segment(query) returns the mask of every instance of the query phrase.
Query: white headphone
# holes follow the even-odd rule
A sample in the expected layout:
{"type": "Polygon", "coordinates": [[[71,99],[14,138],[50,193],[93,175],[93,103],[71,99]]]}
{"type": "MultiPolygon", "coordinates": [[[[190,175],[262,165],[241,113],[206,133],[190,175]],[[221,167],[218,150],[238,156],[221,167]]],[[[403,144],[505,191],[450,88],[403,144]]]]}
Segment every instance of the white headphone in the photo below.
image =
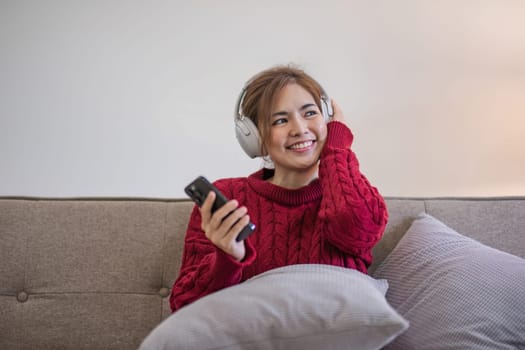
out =
{"type": "MultiPolygon", "coordinates": [[[[239,96],[236,103],[234,115],[236,137],[242,148],[249,157],[253,158],[263,156],[261,152],[261,146],[262,140],[258,129],[254,122],[248,117],[243,114],[241,106],[245,96],[247,88],[251,81],[246,83],[239,96]]],[[[330,98],[320,84],[318,84],[321,90],[321,94],[320,99],[322,112],[325,122],[328,122],[333,116],[333,110],[330,98]]]]}

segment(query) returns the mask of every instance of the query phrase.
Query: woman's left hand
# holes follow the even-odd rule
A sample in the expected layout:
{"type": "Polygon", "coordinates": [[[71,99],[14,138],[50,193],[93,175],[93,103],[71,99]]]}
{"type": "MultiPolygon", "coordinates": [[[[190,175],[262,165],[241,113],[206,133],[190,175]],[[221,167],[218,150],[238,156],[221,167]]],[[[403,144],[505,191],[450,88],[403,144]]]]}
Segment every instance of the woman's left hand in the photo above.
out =
{"type": "Polygon", "coordinates": [[[331,121],[338,121],[346,124],[344,115],[341,109],[337,103],[332,99],[331,98],[332,108],[334,113],[332,118],[331,121]]]}

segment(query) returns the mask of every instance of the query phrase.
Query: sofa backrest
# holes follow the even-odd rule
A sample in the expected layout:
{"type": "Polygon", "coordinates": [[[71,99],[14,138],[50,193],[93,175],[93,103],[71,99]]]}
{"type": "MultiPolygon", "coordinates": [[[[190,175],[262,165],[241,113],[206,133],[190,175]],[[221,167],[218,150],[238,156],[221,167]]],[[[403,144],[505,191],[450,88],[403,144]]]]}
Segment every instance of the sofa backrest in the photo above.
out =
{"type": "MultiPolygon", "coordinates": [[[[4,198],[0,202],[0,349],[132,349],[137,347],[145,336],[162,320],[170,314],[168,299],[171,286],[177,275],[182,256],[183,241],[187,223],[193,204],[188,200],[139,199],[128,198],[99,199],[4,198]]],[[[455,229],[496,248],[524,257],[525,198],[457,199],[425,199],[387,198],[390,218],[383,240],[374,248],[375,262],[370,268],[371,272],[396,244],[416,216],[421,212],[426,212],[445,222],[455,229]]]]}
{"type": "Polygon", "coordinates": [[[389,215],[389,221],[382,239],[373,249],[374,261],[368,272],[373,273],[378,265],[395,246],[409,227],[416,216],[420,213],[424,212],[431,215],[440,220],[456,231],[497,249],[525,258],[525,197],[462,198],[396,198],[390,197],[386,198],[389,215]]]}
{"type": "Polygon", "coordinates": [[[170,314],[167,297],[180,264],[185,228],[192,205],[187,201],[127,200],[70,200],[2,199],[0,203],[0,310],[0,349],[135,349],[153,327],[170,314]]]}

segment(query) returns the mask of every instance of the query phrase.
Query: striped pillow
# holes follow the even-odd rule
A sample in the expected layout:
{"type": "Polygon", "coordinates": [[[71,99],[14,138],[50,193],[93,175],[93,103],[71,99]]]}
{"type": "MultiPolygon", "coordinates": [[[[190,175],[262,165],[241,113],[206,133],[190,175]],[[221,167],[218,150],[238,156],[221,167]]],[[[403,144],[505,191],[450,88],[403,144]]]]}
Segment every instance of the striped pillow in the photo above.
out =
{"type": "Polygon", "coordinates": [[[384,349],[401,349],[525,349],[525,259],[497,250],[458,233],[430,215],[421,214],[414,222],[395,248],[380,265],[374,273],[375,278],[389,280],[389,289],[386,296],[391,305],[410,322],[410,328],[398,337],[384,349]]]}

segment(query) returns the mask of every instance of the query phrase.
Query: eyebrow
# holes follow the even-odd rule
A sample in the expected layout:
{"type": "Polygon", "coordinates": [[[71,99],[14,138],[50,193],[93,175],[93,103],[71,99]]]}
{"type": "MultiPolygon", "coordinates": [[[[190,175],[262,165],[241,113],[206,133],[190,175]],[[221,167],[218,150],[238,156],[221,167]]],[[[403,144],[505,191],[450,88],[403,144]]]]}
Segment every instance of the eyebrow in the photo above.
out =
{"type": "MultiPolygon", "coordinates": [[[[317,105],[313,103],[308,103],[304,105],[299,109],[302,111],[311,107],[317,107],[317,105]]],[[[285,111],[279,111],[277,112],[272,114],[272,118],[274,117],[287,115],[287,112],[285,111]]]]}

